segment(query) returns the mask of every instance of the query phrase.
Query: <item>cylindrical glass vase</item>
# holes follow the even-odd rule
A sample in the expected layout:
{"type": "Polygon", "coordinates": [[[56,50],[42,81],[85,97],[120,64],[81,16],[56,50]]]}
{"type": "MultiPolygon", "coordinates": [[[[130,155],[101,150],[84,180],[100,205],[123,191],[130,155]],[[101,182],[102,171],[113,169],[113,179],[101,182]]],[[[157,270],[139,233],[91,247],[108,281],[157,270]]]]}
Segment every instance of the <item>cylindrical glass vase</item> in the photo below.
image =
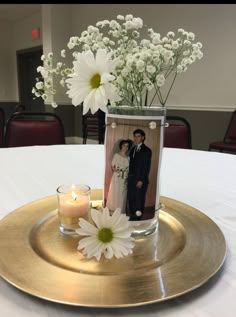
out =
{"type": "Polygon", "coordinates": [[[156,232],[158,228],[160,203],[159,184],[160,172],[164,135],[164,130],[166,114],[166,107],[147,107],[140,109],[126,106],[112,107],[110,106],[106,115],[106,125],[105,144],[106,162],[104,182],[104,206],[108,207],[111,214],[117,208],[121,208],[122,213],[126,213],[130,220],[130,223],[135,229],[131,235],[136,238],[142,237],[156,232]]]}

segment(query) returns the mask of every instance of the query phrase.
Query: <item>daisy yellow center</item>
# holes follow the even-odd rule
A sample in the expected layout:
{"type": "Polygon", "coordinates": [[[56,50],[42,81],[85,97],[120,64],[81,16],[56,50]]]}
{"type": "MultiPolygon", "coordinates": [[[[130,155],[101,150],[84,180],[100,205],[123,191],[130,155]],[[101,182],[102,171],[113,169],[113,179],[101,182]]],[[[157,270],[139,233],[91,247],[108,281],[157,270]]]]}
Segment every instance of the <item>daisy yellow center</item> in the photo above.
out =
{"type": "Polygon", "coordinates": [[[112,241],[113,237],[113,233],[111,229],[109,228],[103,228],[98,231],[98,240],[102,242],[103,243],[108,243],[112,241]]]}
{"type": "Polygon", "coordinates": [[[95,89],[99,87],[100,86],[101,78],[100,74],[96,73],[98,74],[95,74],[91,77],[90,82],[90,86],[93,88],[91,89],[95,89]]]}

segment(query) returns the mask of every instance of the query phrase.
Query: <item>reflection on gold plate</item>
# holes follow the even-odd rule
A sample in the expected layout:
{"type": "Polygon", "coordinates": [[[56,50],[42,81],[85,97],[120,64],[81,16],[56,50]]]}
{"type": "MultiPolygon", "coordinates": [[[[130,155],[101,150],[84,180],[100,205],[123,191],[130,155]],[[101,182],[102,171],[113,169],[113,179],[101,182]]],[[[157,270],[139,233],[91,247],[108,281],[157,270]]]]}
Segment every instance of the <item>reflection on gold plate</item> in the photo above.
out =
{"type": "MultiPolygon", "coordinates": [[[[91,259],[85,258],[81,252],[77,251],[78,236],[62,235],[59,230],[59,225],[57,213],[57,196],[50,196],[20,207],[5,217],[0,222],[0,274],[6,281],[25,292],[38,297],[51,301],[72,305],[92,307],[123,307],[143,305],[157,302],[173,298],[193,290],[209,280],[221,267],[226,255],[226,246],[224,237],[218,226],[209,218],[199,211],[185,204],[169,198],[161,197],[161,202],[165,206],[160,212],[160,217],[158,233],[135,241],[134,253],[121,259],[101,259],[98,263],[95,258],[91,259]]],[[[102,190],[92,190],[92,198],[97,204],[102,195],[102,190]]]]}

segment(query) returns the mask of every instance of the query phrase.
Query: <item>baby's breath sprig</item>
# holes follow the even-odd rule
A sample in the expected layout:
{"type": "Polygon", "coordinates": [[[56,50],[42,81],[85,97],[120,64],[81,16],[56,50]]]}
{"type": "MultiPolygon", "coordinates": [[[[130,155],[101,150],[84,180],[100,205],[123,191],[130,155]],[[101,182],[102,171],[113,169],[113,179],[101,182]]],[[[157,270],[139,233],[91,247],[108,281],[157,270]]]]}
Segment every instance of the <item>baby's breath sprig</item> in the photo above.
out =
{"type": "MultiPolygon", "coordinates": [[[[123,104],[140,108],[158,103],[164,107],[176,80],[180,74],[186,72],[189,66],[203,57],[202,48],[202,43],[195,41],[195,34],[180,28],[176,32],[170,31],[163,36],[151,28],[147,29],[147,38],[141,38],[140,31],[145,28],[141,18],[129,14],[125,16],[119,14],[116,19],[99,21],[95,26],[90,25],[78,36],[74,36],[70,38],[66,49],[61,50],[61,56],[64,60],[69,51],[73,59],[73,67],[68,67],[66,62],[56,62],[52,53],[41,56],[45,66],[39,66],[37,70],[41,75],[32,91],[36,97],[42,97],[45,101],[50,95],[56,97],[55,78],[59,78],[60,85],[64,87],[74,106],[84,104],[84,113],[91,109],[92,113],[99,109],[106,111],[107,104],[116,105],[123,104]],[[86,63],[88,67],[84,67],[86,63]]],[[[55,99],[53,103],[55,107],[55,99]]]]}

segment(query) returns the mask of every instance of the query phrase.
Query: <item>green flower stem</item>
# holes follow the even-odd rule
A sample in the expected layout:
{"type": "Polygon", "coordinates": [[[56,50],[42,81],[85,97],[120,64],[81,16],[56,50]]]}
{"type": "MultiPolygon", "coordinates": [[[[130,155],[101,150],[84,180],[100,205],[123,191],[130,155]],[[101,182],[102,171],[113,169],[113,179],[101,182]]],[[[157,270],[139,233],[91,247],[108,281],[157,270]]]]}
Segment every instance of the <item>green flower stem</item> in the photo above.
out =
{"type": "Polygon", "coordinates": [[[148,94],[148,90],[146,88],[145,99],[144,106],[147,107],[148,94]]]}
{"type": "Polygon", "coordinates": [[[155,91],[155,93],[151,100],[151,101],[149,105],[150,106],[151,106],[157,94],[157,91],[155,91]]]}
{"type": "Polygon", "coordinates": [[[169,95],[174,83],[177,76],[177,71],[174,76],[173,80],[167,94],[165,100],[164,99],[164,104],[165,104],[167,100],[169,95]]]}
{"type": "Polygon", "coordinates": [[[161,88],[157,86],[156,83],[154,85],[158,99],[163,107],[164,105],[164,104],[162,96],[160,89],[161,88]]]}

